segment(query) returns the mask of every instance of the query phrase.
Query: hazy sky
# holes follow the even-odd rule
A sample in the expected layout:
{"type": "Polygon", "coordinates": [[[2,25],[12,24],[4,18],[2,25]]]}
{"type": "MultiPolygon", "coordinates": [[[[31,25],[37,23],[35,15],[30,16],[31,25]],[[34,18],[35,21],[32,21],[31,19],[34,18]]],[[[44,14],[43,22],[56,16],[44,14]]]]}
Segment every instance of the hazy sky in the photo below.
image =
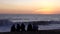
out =
{"type": "Polygon", "coordinates": [[[60,14],[60,0],[0,0],[0,14],[60,14]]]}

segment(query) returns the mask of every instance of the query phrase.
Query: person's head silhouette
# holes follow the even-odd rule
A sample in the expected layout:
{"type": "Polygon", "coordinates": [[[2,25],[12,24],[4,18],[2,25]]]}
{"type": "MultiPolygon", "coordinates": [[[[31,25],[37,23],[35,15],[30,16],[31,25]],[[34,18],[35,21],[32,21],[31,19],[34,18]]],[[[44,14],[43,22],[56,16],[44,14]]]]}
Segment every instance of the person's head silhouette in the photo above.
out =
{"type": "Polygon", "coordinates": [[[15,32],[16,30],[14,23],[11,28],[11,32],[15,32]]]}
{"type": "Polygon", "coordinates": [[[30,24],[28,24],[27,31],[32,31],[32,25],[30,24]]]}
{"type": "Polygon", "coordinates": [[[33,25],[33,31],[38,31],[38,26],[37,25],[33,25]]]}
{"type": "Polygon", "coordinates": [[[21,26],[21,30],[24,31],[25,31],[25,26],[22,22],[21,26]]]}
{"type": "Polygon", "coordinates": [[[17,24],[16,29],[17,33],[18,32],[20,31],[20,26],[21,25],[17,24]]]}

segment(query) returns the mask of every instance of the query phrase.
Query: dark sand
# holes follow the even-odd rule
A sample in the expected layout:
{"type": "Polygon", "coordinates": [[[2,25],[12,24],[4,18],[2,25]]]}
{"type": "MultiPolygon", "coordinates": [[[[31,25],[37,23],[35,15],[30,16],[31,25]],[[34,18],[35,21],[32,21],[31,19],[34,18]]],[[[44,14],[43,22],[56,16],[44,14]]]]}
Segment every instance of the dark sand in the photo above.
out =
{"type": "Polygon", "coordinates": [[[55,29],[57,30],[42,30],[35,32],[31,31],[27,31],[19,32],[0,32],[0,34],[60,34],[60,29],[55,29]]]}

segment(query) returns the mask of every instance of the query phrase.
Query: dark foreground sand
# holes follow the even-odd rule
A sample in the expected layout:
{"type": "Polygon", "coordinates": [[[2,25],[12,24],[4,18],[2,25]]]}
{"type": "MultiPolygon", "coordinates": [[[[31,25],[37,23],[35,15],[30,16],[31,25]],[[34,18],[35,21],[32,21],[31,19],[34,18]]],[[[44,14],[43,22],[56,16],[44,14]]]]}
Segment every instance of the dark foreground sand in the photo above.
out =
{"type": "Polygon", "coordinates": [[[0,34],[60,34],[60,29],[56,30],[42,30],[35,32],[31,31],[27,31],[19,32],[0,32],[0,34]]]}

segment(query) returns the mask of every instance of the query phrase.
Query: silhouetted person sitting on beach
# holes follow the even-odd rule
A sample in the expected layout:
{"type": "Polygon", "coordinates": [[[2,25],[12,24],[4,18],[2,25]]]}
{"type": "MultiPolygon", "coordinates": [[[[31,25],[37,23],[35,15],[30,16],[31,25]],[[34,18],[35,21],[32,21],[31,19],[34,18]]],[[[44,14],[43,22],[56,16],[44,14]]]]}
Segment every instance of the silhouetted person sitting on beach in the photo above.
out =
{"type": "Polygon", "coordinates": [[[19,32],[20,32],[20,26],[21,25],[17,24],[16,31],[19,32]]]}
{"type": "Polygon", "coordinates": [[[38,26],[37,25],[33,25],[33,31],[38,31],[38,26]]]}
{"type": "Polygon", "coordinates": [[[27,28],[27,31],[32,31],[32,25],[30,23],[27,28]]]}
{"type": "Polygon", "coordinates": [[[21,31],[25,31],[25,26],[22,22],[21,27],[21,31]]]}
{"type": "Polygon", "coordinates": [[[14,23],[11,28],[11,32],[15,32],[16,30],[14,23]]]}

